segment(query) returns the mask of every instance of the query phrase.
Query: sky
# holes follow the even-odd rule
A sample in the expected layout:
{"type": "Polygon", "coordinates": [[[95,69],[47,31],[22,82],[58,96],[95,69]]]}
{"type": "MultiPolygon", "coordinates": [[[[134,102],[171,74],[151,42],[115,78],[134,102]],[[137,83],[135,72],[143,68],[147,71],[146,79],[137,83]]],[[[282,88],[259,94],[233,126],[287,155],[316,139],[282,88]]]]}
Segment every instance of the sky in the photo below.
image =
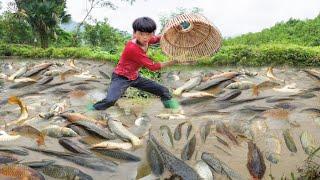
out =
{"type": "MultiPolygon", "coordinates": [[[[250,32],[257,32],[272,26],[278,22],[287,20],[291,18],[302,19],[310,19],[315,17],[320,14],[320,0],[137,0],[132,4],[118,0],[110,0],[118,6],[117,10],[113,10],[105,8],[95,9],[92,14],[95,19],[102,20],[107,17],[109,22],[113,27],[127,31],[132,33],[132,23],[137,17],[148,16],[154,19],[160,27],[159,17],[175,11],[178,7],[190,9],[197,6],[203,10],[203,15],[209,19],[221,32],[224,37],[230,37],[250,32]]],[[[67,0],[67,10],[72,16],[73,20],[80,22],[83,19],[85,14],[86,0],[67,0]]],[[[1,0],[4,6],[10,0],[1,0]]]]}

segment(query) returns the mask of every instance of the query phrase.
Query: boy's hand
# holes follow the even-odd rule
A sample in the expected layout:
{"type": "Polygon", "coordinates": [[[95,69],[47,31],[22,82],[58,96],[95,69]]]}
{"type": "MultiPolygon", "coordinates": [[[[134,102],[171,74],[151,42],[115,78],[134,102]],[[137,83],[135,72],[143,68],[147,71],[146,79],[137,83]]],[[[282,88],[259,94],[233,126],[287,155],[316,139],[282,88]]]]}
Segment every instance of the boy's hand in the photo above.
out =
{"type": "Polygon", "coordinates": [[[161,68],[163,68],[174,65],[175,64],[179,61],[176,60],[171,60],[173,61],[164,62],[166,63],[161,63],[161,68]]]}

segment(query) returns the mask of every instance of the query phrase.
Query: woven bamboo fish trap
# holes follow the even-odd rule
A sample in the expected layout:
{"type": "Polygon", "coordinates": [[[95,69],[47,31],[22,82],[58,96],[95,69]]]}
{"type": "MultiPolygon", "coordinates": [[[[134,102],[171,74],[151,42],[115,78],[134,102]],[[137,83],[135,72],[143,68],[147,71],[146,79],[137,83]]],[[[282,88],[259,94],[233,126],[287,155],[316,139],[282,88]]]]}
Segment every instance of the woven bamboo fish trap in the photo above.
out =
{"type": "Polygon", "coordinates": [[[218,51],[221,45],[222,39],[221,35],[218,29],[201,14],[192,13],[190,14],[185,14],[177,16],[169,21],[164,28],[162,32],[162,37],[160,43],[160,45],[164,53],[172,60],[176,60],[182,63],[185,62],[193,62],[198,60],[201,58],[213,55],[214,53],[218,51]]]}

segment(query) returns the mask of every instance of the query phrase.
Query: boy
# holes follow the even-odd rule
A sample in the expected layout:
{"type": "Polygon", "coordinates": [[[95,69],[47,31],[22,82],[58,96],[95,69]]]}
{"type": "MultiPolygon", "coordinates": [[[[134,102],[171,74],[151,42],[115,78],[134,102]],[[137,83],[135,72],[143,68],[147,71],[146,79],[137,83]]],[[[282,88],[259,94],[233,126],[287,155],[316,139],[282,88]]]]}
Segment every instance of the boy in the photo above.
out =
{"type": "Polygon", "coordinates": [[[134,87],[141,90],[146,91],[160,97],[163,104],[165,108],[177,109],[180,107],[178,102],[172,98],[171,94],[167,88],[151,80],[141,77],[138,72],[141,67],[145,67],[152,71],[156,71],[169,66],[174,65],[177,61],[171,61],[163,63],[155,63],[150,59],[148,58],[146,54],[149,44],[154,44],[159,42],[161,37],[159,36],[155,36],[154,33],[156,29],[156,24],[151,18],[147,17],[142,17],[135,20],[132,25],[133,29],[133,38],[126,45],[123,51],[119,61],[112,74],[111,84],[108,90],[107,96],[103,99],[94,104],[90,109],[100,110],[104,110],[114,105],[117,100],[121,97],[128,87],[134,87]]]}

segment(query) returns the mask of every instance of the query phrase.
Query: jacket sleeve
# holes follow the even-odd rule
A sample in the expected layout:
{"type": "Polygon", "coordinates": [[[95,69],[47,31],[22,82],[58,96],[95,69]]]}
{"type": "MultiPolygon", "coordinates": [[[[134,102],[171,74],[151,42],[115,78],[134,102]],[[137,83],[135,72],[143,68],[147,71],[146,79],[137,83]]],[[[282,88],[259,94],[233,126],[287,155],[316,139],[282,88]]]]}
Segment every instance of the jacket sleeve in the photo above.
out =
{"type": "Polygon", "coordinates": [[[149,41],[149,44],[156,44],[160,42],[161,36],[162,35],[155,35],[157,36],[153,36],[149,41]]]}
{"type": "Polygon", "coordinates": [[[137,62],[138,63],[142,65],[148,69],[152,71],[156,71],[160,69],[161,69],[161,63],[156,63],[151,60],[148,56],[139,49],[134,48],[129,50],[130,58],[137,62]]]}

